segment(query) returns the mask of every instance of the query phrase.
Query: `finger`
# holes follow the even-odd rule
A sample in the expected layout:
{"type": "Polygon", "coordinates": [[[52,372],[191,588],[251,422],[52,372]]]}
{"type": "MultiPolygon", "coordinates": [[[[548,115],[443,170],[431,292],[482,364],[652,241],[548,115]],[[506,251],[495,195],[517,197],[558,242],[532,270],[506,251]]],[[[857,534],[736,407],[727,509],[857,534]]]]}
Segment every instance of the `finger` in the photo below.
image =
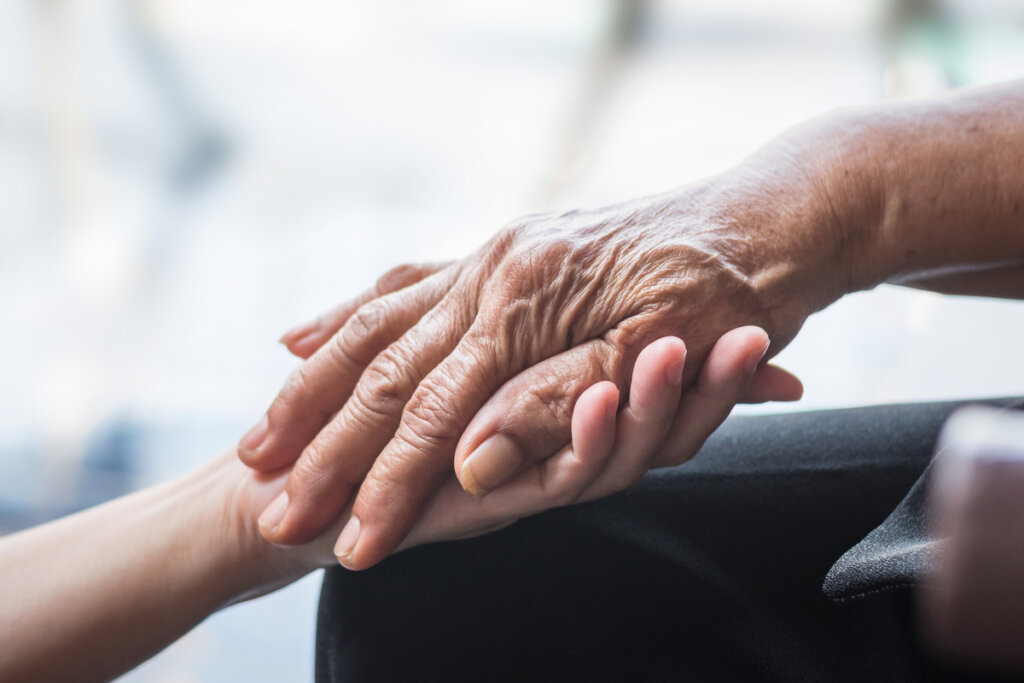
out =
{"type": "Polygon", "coordinates": [[[739,402],[744,403],[762,403],[772,401],[797,401],[803,396],[803,386],[799,378],[783,368],[770,364],[759,366],[747,390],[739,402]]]}
{"type": "Polygon", "coordinates": [[[629,402],[617,416],[618,390],[612,382],[599,382],[583,392],[572,409],[571,426],[572,442],[553,455],[525,469],[483,498],[471,497],[452,480],[448,481],[399,548],[452,537],[453,531],[461,538],[492,531],[522,517],[575,502],[597,481],[603,481],[606,488],[626,477],[627,481],[614,485],[614,491],[623,488],[645,470],[647,461],[670,429],[679,400],[686,346],[677,338],[667,337],[650,344],[638,356],[633,372],[629,402]]]}
{"type": "Polygon", "coordinates": [[[282,336],[280,340],[292,353],[304,359],[309,357],[337,332],[357,309],[375,299],[408,287],[445,268],[453,262],[414,264],[403,264],[391,269],[379,278],[375,285],[354,299],[343,303],[319,316],[313,320],[294,327],[282,336]]]}
{"type": "Polygon", "coordinates": [[[632,373],[628,403],[620,412],[617,421],[615,446],[604,470],[588,487],[582,495],[584,499],[597,498],[631,486],[647,471],[655,455],[672,427],[680,401],[683,371],[686,358],[686,348],[682,340],[674,337],[667,337],[658,340],[646,347],[639,355],[632,373]]]}
{"type": "Polygon", "coordinates": [[[554,455],[515,477],[504,486],[483,498],[473,496],[464,491],[456,479],[450,477],[424,511],[423,515],[400,545],[399,550],[429,542],[471,537],[499,529],[521,518],[553,508],[573,503],[584,489],[603,469],[615,444],[616,417],[619,395],[616,386],[609,382],[601,382],[585,390],[573,409],[571,430],[573,442],[554,455]]]}
{"type": "Polygon", "coordinates": [[[769,345],[769,338],[762,328],[749,326],[728,331],[714,345],[694,385],[683,394],[670,432],[654,462],[656,466],[676,465],[694,457],[707,438],[725,419],[739,400],[746,392],[769,345]]]}
{"type": "Polygon", "coordinates": [[[464,489],[480,497],[502,485],[517,473],[550,456],[570,441],[570,429],[573,406],[585,388],[608,379],[621,388],[626,375],[620,358],[614,347],[601,339],[595,339],[552,357],[520,373],[501,386],[476,413],[462,435],[455,453],[454,468],[464,489]]]}
{"type": "Polygon", "coordinates": [[[350,500],[352,493],[360,487],[377,458],[394,438],[409,402],[427,374],[451,353],[458,343],[463,327],[457,322],[457,297],[446,300],[430,311],[404,335],[381,352],[365,369],[349,399],[335,417],[308,443],[295,463],[286,486],[286,504],[277,514],[261,518],[261,531],[265,539],[277,544],[292,545],[303,543],[322,532],[350,500]]]}
{"type": "Polygon", "coordinates": [[[554,455],[524,470],[483,498],[471,497],[452,480],[448,481],[399,548],[448,538],[473,536],[495,530],[520,518],[555,507],[570,504],[594,490],[593,483],[602,482],[605,489],[617,490],[627,485],[646,469],[647,462],[671,426],[679,400],[686,346],[679,339],[668,337],[659,340],[646,347],[637,358],[631,381],[629,402],[617,417],[618,391],[613,383],[605,381],[585,389],[573,408],[571,421],[572,443],[554,455]]]}
{"type": "Polygon", "coordinates": [[[362,531],[351,536],[354,546],[338,554],[347,556],[346,567],[370,566],[389,554],[400,543],[431,498],[451,474],[452,456],[459,438],[475,409],[491,395],[503,379],[503,369],[492,340],[483,338],[471,328],[459,341],[455,349],[421,381],[406,405],[394,436],[377,458],[359,489],[353,508],[352,523],[362,531]]]}
{"type": "Polygon", "coordinates": [[[412,287],[377,299],[363,306],[352,315],[329,344],[325,345],[294,372],[257,425],[238,444],[239,456],[246,465],[261,471],[273,471],[294,462],[304,448],[347,400],[364,369],[378,353],[413,326],[446,292],[451,275],[444,271],[412,287]]]}

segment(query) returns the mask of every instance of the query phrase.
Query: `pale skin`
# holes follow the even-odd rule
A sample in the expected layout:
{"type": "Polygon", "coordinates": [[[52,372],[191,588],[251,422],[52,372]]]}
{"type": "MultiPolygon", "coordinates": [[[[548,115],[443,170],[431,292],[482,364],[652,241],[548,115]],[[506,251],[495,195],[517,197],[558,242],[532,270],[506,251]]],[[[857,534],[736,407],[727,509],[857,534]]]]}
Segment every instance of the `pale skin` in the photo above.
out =
{"type": "MultiPolygon", "coordinates": [[[[260,537],[255,517],[283,487],[287,472],[263,476],[243,467],[233,450],[182,477],[71,516],[0,540],[0,632],[5,635],[0,654],[0,681],[54,680],[107,681],[149,658],[218,609],[283,587],[317,568],[334,564],[333,546],[344,518],[309,544],[286,549],[269,545],[260,537]]],[[[714,347],[693,391],[680,392],[687,347],[676,337],[653,341],[640,355],[632,376],[630,401],[620,411],[618,389],[606,381],[585,390],[572,411],[572,444],[482,499],[464,492],[454,477],[442,488],[399,548],[481,534],[550,508],[606,495],[628,486],[658,461],[660,443],[682,417],[695,448],[719,425],[735,402],[755,393],[793,399],[799,395],[799,383],[789,375],[756,368],[768,341],[764,330],[747,326],[727,333],[714,347]]]]}
{"type": "MultiPolygon", "coordinates": [[[[238,449],[245,464],[263,472],[293,466],[284,491],[261,516],[263,537],[277,544],[301,543],[319,534],[346,509],[352,520],[336,546],[340,563],[355,570],[372,566],[395,549],[452,473],[474,495],[486,495],[570,442],[571,406],[587,387],[610,380],[624,396],[638,352],[653,340],[670,334],[686,339],[691,361],[682,383],[689,388],[715,341],[728,329],[755,324],[768,332],[774,355],[796,335],[806,318],[846,294],[890,281],[950,293],[1019,297],[1024,288],[1024,82],[1013,82],[927,100],[898,102],[836,112],[794,128],[734,169],[681,189],[596,210],[526,217],[509,225],[473,255],[449,264],[401,267],[386,274],[369,293],[286,335],[283,342],[306,359],[238,449]]],[[[692,455],[685,438],[670,434],[662,446],[662,464],[675,464],[692,455]]]]}

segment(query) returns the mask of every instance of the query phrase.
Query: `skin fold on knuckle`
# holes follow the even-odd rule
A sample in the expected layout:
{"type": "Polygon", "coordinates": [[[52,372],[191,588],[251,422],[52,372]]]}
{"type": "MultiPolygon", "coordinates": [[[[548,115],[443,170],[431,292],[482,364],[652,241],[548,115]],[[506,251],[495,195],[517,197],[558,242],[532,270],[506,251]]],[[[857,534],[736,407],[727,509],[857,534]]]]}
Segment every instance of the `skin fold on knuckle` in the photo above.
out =
{"type": "Polygon", "coordinates": [[[412,522],[406,517],[424,502],[429,493],[439,488],[448,472],[442,461],[425,460],[426,451],[437,443],[430,437],[423,437],[405,429],[400,429],[395,435],[385,452],[378,459],[360,487],[354,511],[363,521],[380,520],[388,524],[412,522]]]}
{"type": "Polygon", "coordinates": [[[369,475],[361,485],[354,511],[364,521],[375,519],[388,520],[392,511],[407,499],[402,490],[402,474],[408,470],[409,465],[403,461],[409,459],[409,455],[401,451],[395,452],[393,448],[388,455],[380,458],[369,475]]]}
{"type": "Polygon", "coordinates": [[[488,413],[500,416],[495,421],[495,429],[515,438],[526,450],[525,456],[532,461],[543,458],[570,442],[573,410],[580,395],[592,384],[607,378],[606,370],[598,355],[608,350],[603,343],[591,342],[590,346],[583,348],[578,352],[552,358],[526,372],[501,388],[489,402],[488,413]],[[601,349],[594,348],[600,343],[601,349]]]}
{"type": "Polygon", "coordinates": [[[396,439],[401,439],[408,447],[426,452],[442,449],[454,451],[454,446],[468,421],[456,402],[457,395],[452,388],[457,385],[444,379],[446,373],[441,373],[441,377],[432,377],[421,383],[405,407],[400,428],[396,434],[396,439]]]}
{"type": "Polygon", "coordinates": [[[324,444],[314,441],[305,448],[289,477],[288,486],[289,495],[293,501],[300,500],[307,500],[318,497],[331,488],[333,469],[333,460],[325,449],[324,444]]]}
{"type": "Polygon", "coordinates": [[[380,298],[359,307],[346,322],[327,347],[328,357],[339,371],[348,374],[354,373],[368,364],[372,359],[370,355],[386,332],[384,325],[391,309],[391,303],[384,298],[380,298]]]}
{"type": "Polygon", "coordinates": [[[374,398],[373,403],[392,406],[396,403],[404,403],[413,393],[422,378],[421,371],[416,367],[415,354],[412,350],[406,348],[406,344],[400,342],[392,345],[381,352],[364,371],[359,384],[368,390],[361,398],[374,398]]]}

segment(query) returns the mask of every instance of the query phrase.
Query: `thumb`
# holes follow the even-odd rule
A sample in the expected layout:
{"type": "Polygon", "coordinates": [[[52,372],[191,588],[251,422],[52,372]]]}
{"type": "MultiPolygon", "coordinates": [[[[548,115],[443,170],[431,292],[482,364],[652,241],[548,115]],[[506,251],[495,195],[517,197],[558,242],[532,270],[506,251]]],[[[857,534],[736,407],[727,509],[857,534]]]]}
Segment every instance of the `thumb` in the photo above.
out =
{"type": "MultiPolygon", "coordinates": [[[[519,472],[548,457],[570,442],[572,414],[575,402],[587,388],[605,380],[613,381],[624,396],[628,373],[621,349],[601,339],[595,339],[545,360],[523,371],[509,380],[480,408],[463,433],[455,452],[455,472],[464,490],[481,497],[511,479],[519,472]]],[[[679,353],[685,356],[685,347],[679,344],[679,353]]]]}

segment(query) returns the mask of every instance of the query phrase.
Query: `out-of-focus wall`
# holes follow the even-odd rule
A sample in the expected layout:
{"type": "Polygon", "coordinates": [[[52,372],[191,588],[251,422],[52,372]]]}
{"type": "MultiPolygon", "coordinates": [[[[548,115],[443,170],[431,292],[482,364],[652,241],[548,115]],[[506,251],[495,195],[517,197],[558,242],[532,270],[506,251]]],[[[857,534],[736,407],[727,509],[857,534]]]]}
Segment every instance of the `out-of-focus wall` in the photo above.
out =
{"type": "MultiPolygon", "coordinates": [[[[734,164],[785,127],[839,106],[1024,76],[1024,7],[1010,0],[865,2],[621,0],[544,2],[237,0],[14,0],[0,5],[0,372],[0,530],[24,526],[182,471],[230,444],[267,403],[295,363],[274,341],[286,328],[361,290],[397,262],[460,257],[504,223],[522,213],[605,203],[686,183],[734,164]]],[[[1024,326],[1022,307],[881,288],[846,300],[815,318],[779,360],[805,378],[808,407],[1022,392],[1024,376],[1014,354],[1024,326]]],[[[297,680],[310,675],[314,581],[288,593],[217,616],[129,680],[297,680]]]]}

